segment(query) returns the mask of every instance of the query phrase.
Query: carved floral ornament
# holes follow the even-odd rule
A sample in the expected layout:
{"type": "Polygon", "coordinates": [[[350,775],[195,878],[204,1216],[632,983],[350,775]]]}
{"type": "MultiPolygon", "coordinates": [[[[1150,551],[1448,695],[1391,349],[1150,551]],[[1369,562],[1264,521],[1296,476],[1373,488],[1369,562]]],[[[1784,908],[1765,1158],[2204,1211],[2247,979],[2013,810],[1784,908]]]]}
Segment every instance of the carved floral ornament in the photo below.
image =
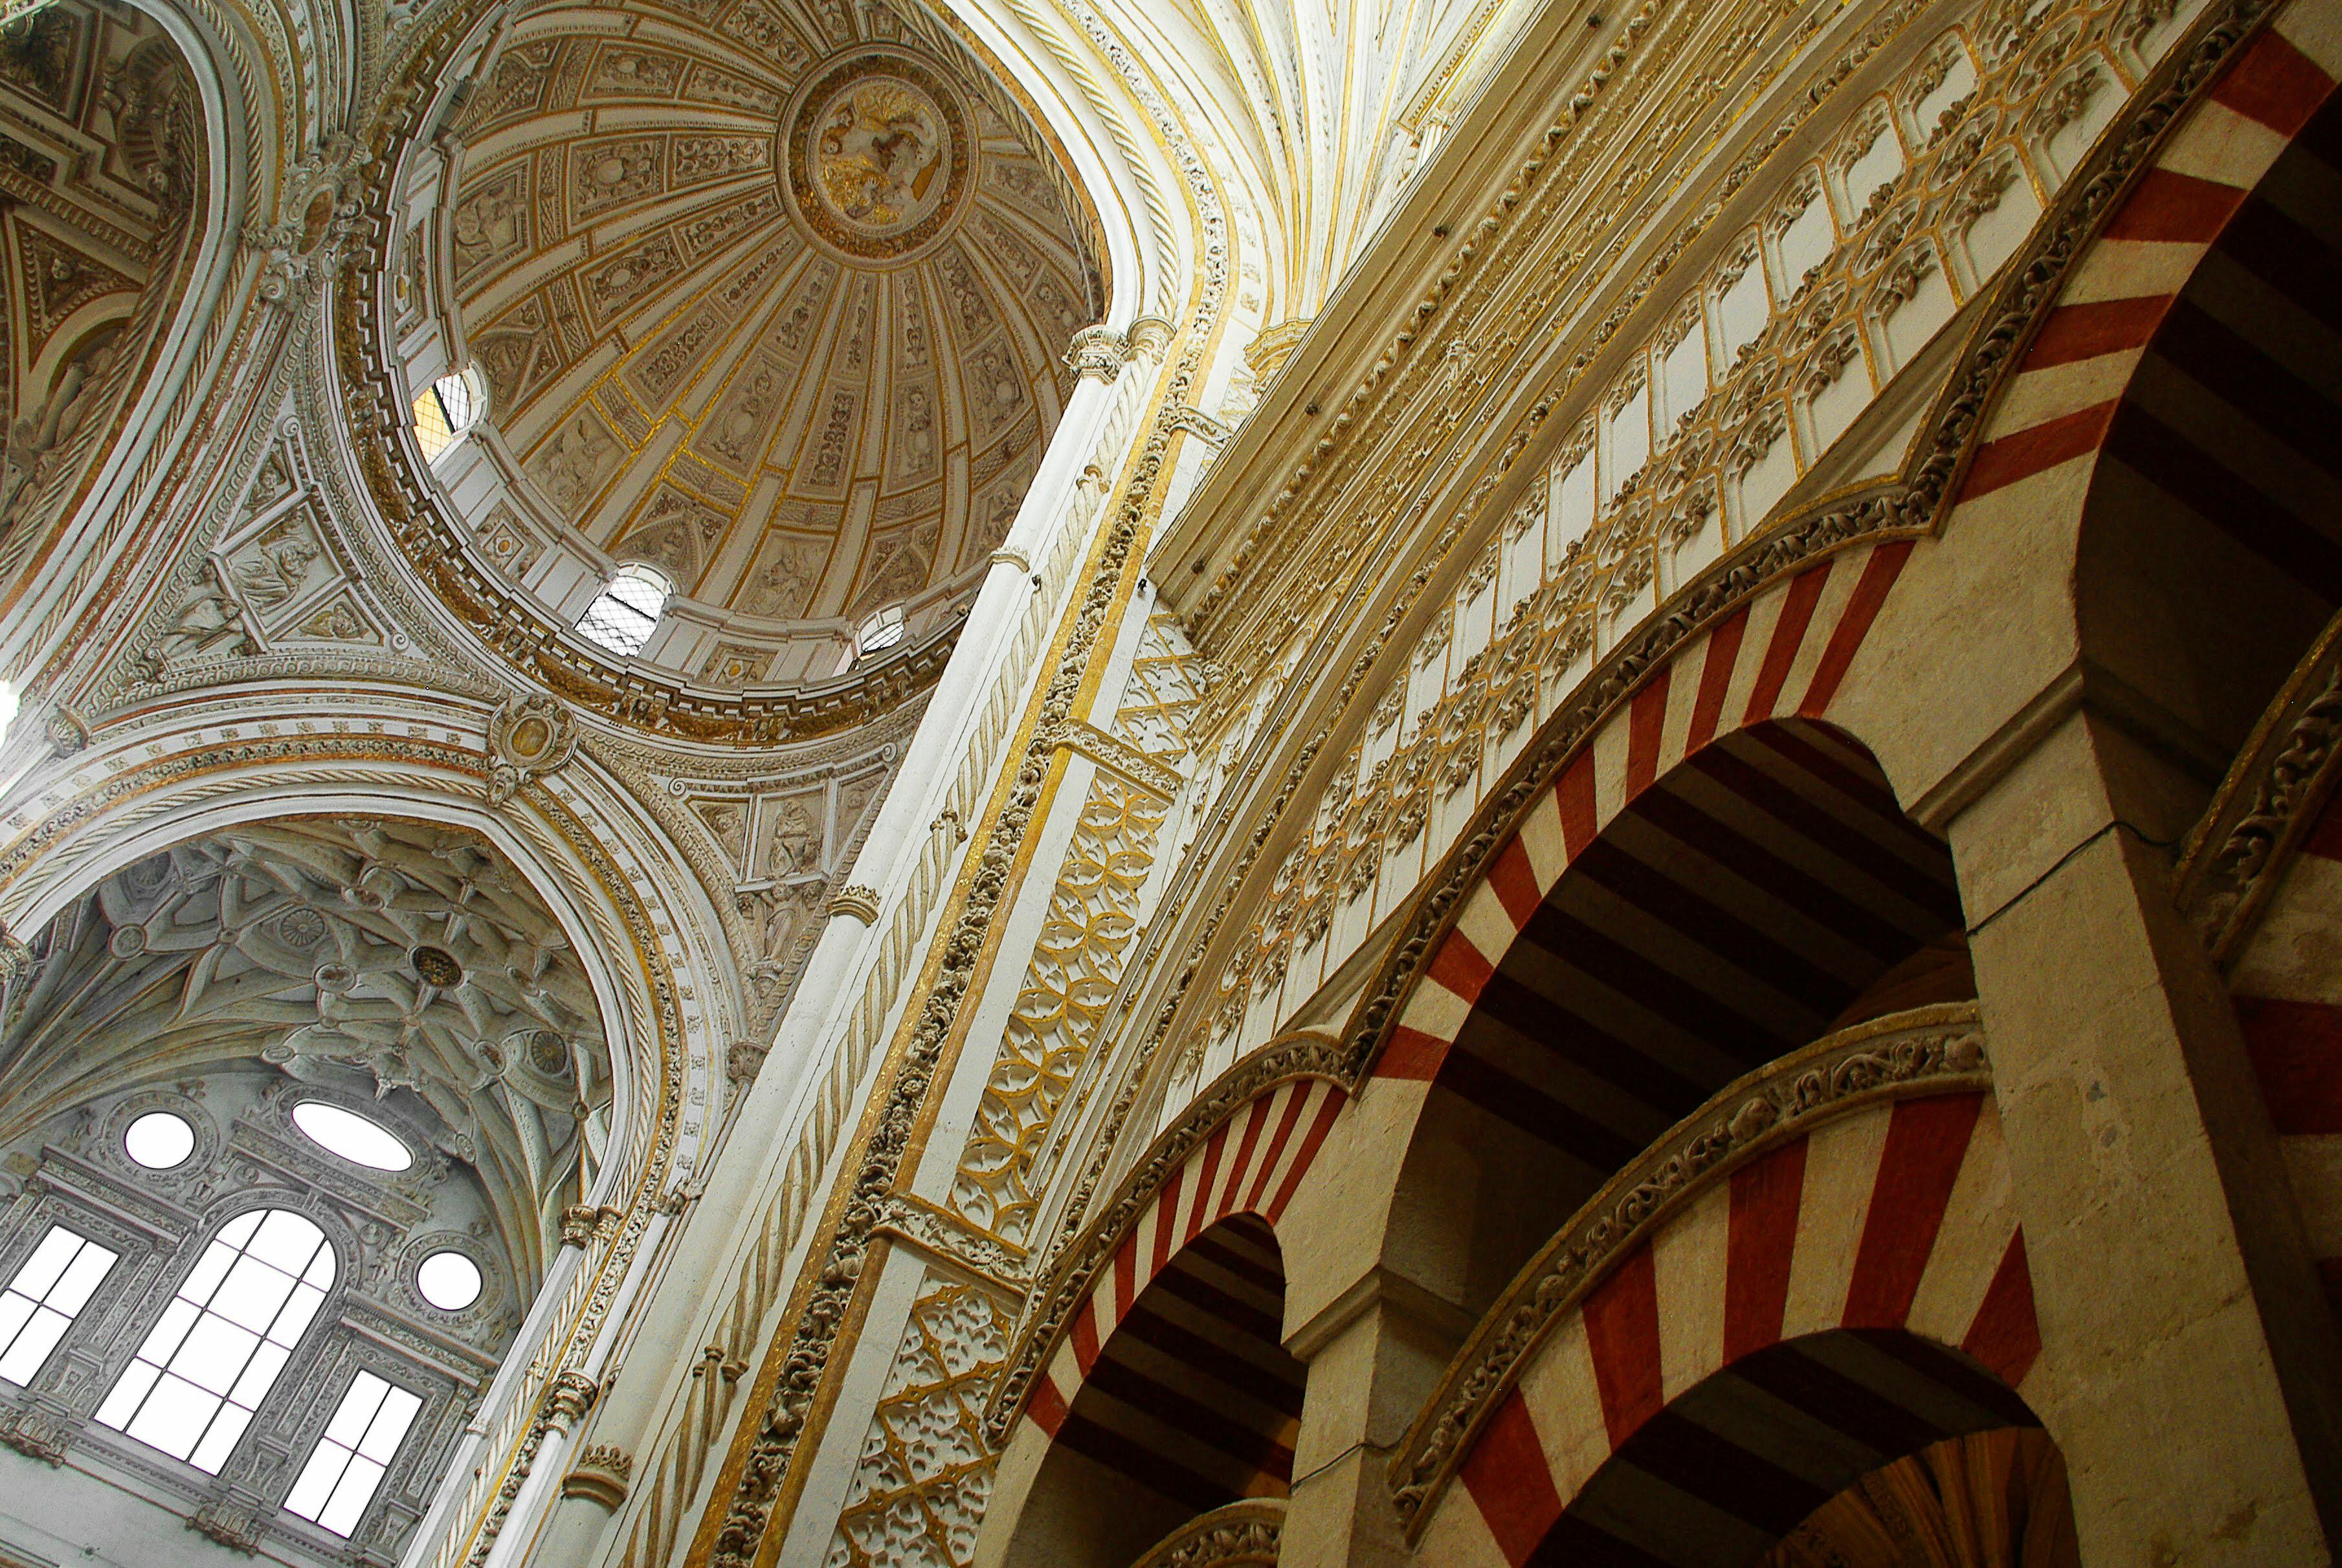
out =
{"type": "MultiPolygon", "coordinates": [[[[935,949],[950,956],[921,999],[896,1056],[892,1087],[871,1113],[869,1133],[848,1153],[843,1209],[810,1243],[806,1271],[785,1321],[795,1324],[769,1347],[754,1385],[757,1409],[746,1420],[718,1476],[694,1550],[722,1568],[744,1568],[756,1558],[797,1455],[870,1254],[927,1096],[936,1084],[955,1022],[975,982],[976,956],[1013,884],[1008,870],[1034,819],[1055,745],[1036,734],[1007,765],[1015,784],[967,861],[968,870],[935,949]]],[[[1202,155],[1145,75],[1086,0],[1069,0],[1066,9],[1145,113],[1178,171],[1202,234],[1202,264],[1188,302],[1190,330],[1168,340],[1156,415],[1120,479],[1116,509],[1105,519],[1068,634],[1039,696],[1043,714],[1066,720],[1124,598],[1122,577],[1156,512],[1182,406],[1194,404],[1204,375],[1203,350],[1229,298],[1228,221],[1221,195],[1202,155]]]]}
{"type": "MultiPolygon", "coordinates": [[[[1493,379],[1520,372],[1516,355],[1490,365],[1451,397],[1415,342],[1434,315],[1459,315],[1454,333],[1481,328],[1494,341],[1560,306],[1550,289],[1522,289],[1508,279],[1542,271],[1523,254],[1536,234],[1552,247],[1600,243],[1604,213],[1563,210],[1569,173],[1584,172],[1588,137],[1557,125],[1420,305],[1416,315],[1353,392],[1344,411],[1250,532],[1234,565],[1187,609],[1201,647],[1227,642],[1237,677],[1222,692],[1222,705],[1241,704],[1261,677],[1252,649],[1281,645],[1306,628],[1304,607],[1325,603],[1341,562],[1376,552],[1346,538],[1354,518],[1401,515],[1430,474],[1459,466],[1433,436],[1496,392],[1493,379]],[[1323,548],[1331,526],[1345,528],[1346,548],[1323,548]]],[[[1606,318],[1569,335],[1585,345],[1506,429],[1492,429],[1484,445],[1496,458],[1456,510],[1468,516],[1563,403],[1578,399],[1576,383],[1626,333],[1640,333],[1656,297],[1675,297],[1673,271],[1732,197],[1763,177],[1771,157],[1863,63],[1890,45],[1917,15],[1916,6],[1899,4],[1879,14],[1872,27],[1736,165],[1669,247],[1631,278],[1628,296],[1606,318]]],[[[1961,102],[1952,144],[1926,150],[1880,191],[1925,197],[1931,220],[1955,252],[1977,211],[1957,182],[1987,139],[2015,135],[2015,109],[2027,80],[2047,81],[2047,65],[2032,78],[2008,70],[1961,102]]],[[[1622,114],[1681,41],[1682,27],[1663,15],[1641,42],[1632,27],[1621,47],[1656,50],[1650,61],[1596,74],[1586,100],[1597,105],[1623,91],[1622,114]]],[[[2131,6],[2117,0],[2076,5],[2058,1],[2068,15],[2063,33],[2053,25],[2057,6],[2027,10],[2017,31],[2037,43],[2028,65],[2058,47],[2093,53],[2099,35],[2072,25],[2131,6]]],[[[1763,394],[1789,387],[1802,365],[1783,369],[1785,337],[1776,330],[1749,342],[1734,380],[1769,374],[1763,394]]],[[[1723,451],[1753,449],[1755,431],[1739,428],[1754,404],[1726,410],[1722,388],[1690,416],[1719,426],[1723,451]]],[[[1830,264],[1838,272],[1849,249],[1879,263],[1858,232],[1878,216],[1868,211],[1830,264]]],[[[1956,295],[1971,284],[1965,257],[1955,267],[1956,295]]],[[[1986,6],[1975,25],[1988,25],[2005,7],[1986,6]]],[[[2072,181],[2052,180],[2061,202],[2072,181]]],[[[1729,284],[1728,265],[1709,281],[1729,284]]]]}
{"type": "Polygon", "coordinates": [[[543,693],[516,695],[499,706],[489,720],[488,732],[492,771],[486,793],[490,804],[504,804],[520,786],[563,765],[575,751],[578,737],[574,715],[563,704],[543,693]]]}
{"type": "Polygon", "coordinates": [[[2176,900],[2197,924],[2216,961],[2225,965],[2238,956],[2302,840],[2342,774],[2342,615],[2321,632],[2275,699],[2184,845],[2174,878],[2176,900]]]}
{"type": "Polygon", "coordinates": [[[1273,1568],[1277,1562],[1286,1504],[1278,1499],[1247,1498],[1209,1511],[1185,1523],[1141,1555],[1132,1568],[1273,1568]]]}
{"type": "MultiPolygon", "coordinates": [[[[1361,1061],[1371,1058],[1482,867],[1510,834],[1537,790],[1628,700],[1643,681],[1706,629],[1777,582],[1827,555],[1872,540],[1927,534],[1941,526],[1971,455],[1971,443],[2072,265],[2177,116],[2275,8],[2267,0],[2237,0],[2207,12],[2151,75],[2008,263],[1978,310],[1962,360],[1948,373],[1899,478],[1827,499],[1819,509],[1792,515],[1752,538],[1672,594],[1658,611],[1608,648],[1590,673],[1576,675],[1550,717],[1489,793],[1436,870],[1422,879],[1403,936],[1388,949],[1346,1026],[1345,1038],[1361,1061]]],[[[1186,924],[1195,934],[1178,973],[1216,974],[1222,953],[1239,950],[1242,934],[1227,930],[1227,914],[1252,876],[1258,852],[1315,764],[1321,736],[1296,753],[1208,910],[1186,924]]],[[[1202,1035],[1213,1028],[1218,997],[1189,997],[1185,984],[1163,1004],[1139,1049],[1152,1056],[1166,1034],[1202,1035]]],[[[1362,646],[1329,694],[1346,704],[1383,668],[1390,637],[1406,607],[1401,599],[1384,623],[1383,634],[1362,646]]],[[[1546,668],[1566,673],[1591,649],[1592,621],[1578,614],[1545,634],[1546,668]]],[[[1774,429],[1768,417],[1742,432],[1751,441],[1774,429]]],[[[1233,678],[1225,689],[1241,700],[1248,684],[1233,678]]],[[[1794,310],[1776,317],[1774,333],[1797,317],[1794,310]]]]}

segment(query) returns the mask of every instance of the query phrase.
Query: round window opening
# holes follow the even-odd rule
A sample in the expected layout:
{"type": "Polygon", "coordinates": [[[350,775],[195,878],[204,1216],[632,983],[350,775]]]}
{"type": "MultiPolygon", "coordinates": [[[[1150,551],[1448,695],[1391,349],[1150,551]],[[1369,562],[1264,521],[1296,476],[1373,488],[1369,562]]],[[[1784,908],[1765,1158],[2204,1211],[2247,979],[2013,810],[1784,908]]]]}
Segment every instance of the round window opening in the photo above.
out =
{"type": "Polygon", "coordinates": [[[124,1143],[125,1152],[135,1164],[151,1170],[168,1170],[182,1164],[193,1152],[196,1140],[192,1126],[182,1116],[167,1112],[156,1111],[136,1117],[125,1131],[124,1143]]]}
{"type": "Polygon", "coordinates": [[[443,1250],[425,1256],[416,1269],[415,1283],[419,1294],[431,1305],[443,1311],[458,1311],[472,1305],[482,1294],[483,1278],[480,1270],[471,1259],[457,1251],[443,1250]]]}
{"type": "Polygon", "coordinates": [[[352,1163],[379,1171],[398,1172],[412,1167],[414,1154],[402,1140],[374,1121],[329,1104],[313,1101],[295,1105],[290,1115],[299,1130],[323,1148],[352,1163]]]}

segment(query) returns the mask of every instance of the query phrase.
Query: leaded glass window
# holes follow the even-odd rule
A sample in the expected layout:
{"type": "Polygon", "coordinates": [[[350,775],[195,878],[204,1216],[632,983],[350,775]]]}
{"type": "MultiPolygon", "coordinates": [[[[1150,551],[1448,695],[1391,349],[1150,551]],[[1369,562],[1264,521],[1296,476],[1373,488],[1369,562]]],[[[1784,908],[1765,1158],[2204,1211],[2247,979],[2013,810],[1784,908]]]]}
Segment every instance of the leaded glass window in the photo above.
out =
{"type": "Polygon", "coordinates": [[[359,1371],[285,1501],[285,1509],[345,1538],[356,1527],[422,1403],[420,1397],[368,1372],[359,1371]]]}
{"type": "Polygon", "coordinates": [[[0,1378],[22,1386],[30,1383],[118,1258],[114,1251],[63,1227],[53,1225],[0,1293],[0,1378]]]}
{"type": "Polygon", "coordinates": [[[210,1243],[96,1413],[97,1421],[208,1473],[216,1474],[273,1384],[335,1279],[334,1251],[315,1223],[286,1210],[249,1212],[228,1222],[210,1243]]]}

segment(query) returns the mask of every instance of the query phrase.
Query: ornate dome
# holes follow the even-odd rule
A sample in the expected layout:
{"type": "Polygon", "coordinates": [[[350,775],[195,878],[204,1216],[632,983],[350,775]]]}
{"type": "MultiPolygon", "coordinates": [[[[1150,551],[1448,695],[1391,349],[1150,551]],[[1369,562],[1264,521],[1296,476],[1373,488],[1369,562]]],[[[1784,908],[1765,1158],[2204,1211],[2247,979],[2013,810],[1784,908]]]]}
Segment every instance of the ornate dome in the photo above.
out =
{"type": "Polygon", "coordinates": [[[1073,384],[1062,359],[1074,332],[1100,315],[1103,287],[1080,199],[1012,98],[949,35],[916,43],[885,8],[774,0],[672,0],[671,9],[586,3],[531,12],[485,67],[455,123],[461,153],[440,207],[438,277],[449,301],[449,365],[470,360],[485,374],[488,415],[478,460],[437,465],[472,528],[472,548],[563,626],[610,564],[644,561],[671,577],[678,597],[642,659],[706,688],[796,685],[833,676],[861,618],[899,604],[911,624],[899,658],[948,630],[1016,512],[1073,384]]]}

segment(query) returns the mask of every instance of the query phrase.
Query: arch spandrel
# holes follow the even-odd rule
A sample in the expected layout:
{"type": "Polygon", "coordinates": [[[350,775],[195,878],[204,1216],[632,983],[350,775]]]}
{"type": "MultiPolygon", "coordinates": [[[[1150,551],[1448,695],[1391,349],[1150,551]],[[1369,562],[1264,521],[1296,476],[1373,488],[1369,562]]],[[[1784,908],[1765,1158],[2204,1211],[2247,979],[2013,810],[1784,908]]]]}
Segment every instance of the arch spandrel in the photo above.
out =
{"type": "Polygon", "coordinates": [[[1866,1039],[1823,1043],[1767,1085],[1756,1077],[1719,1096],[1678,1161],[1646,1194],[1621,1186],[1617,1206],[1533,1263],[1460,1354],[1393,1464],[1393,1484],[1424,1550],[1478,1562],[1494,1543],[1506,1561],[1522,1562],[1613,1454],[1684,1393],[1738,1363],[1810,1334],[1907,1333],[1958,1353],[2019,1398],[2037,1366],[2040,1342],[1996,1112],[1976,1085],[1988,1083],[1977,1041],[1946,1050],[1973,1023],[1947,1017],[1901,1029],[1907,1040],[1933,1034],[1932,1055],[1899,1056],[1892,1029],[1866,1039]],[[1874,1061],[1907,1061],[1908,1075],[1842,1068],[1870,1048],[1874,1061]],[[1809,1099],[1793,1082],[1819,1064],[1828,1088],[1809,1099]],[[1774,1104],[1771,1120],[1744,1107],[1774,1104]]]}
{"type": "Polygon", "coordinates": [[[1111,1333],[1140,1291],[1186,1241],[1229,1215],[1258,1215],[1274,1230],[1296,1198],[1349,1101],[1348,1093],[1328,1075],[1326,1038],[1306,1034],[1281,1044],[1226,1079],[1155,1143],[1080,1235],[1047,1262],[986,1413],[987,1430],[1000,1442],[1027,1423],[1051,1433],[1086,1377],[1099,1341],[1111,1333]]]}

